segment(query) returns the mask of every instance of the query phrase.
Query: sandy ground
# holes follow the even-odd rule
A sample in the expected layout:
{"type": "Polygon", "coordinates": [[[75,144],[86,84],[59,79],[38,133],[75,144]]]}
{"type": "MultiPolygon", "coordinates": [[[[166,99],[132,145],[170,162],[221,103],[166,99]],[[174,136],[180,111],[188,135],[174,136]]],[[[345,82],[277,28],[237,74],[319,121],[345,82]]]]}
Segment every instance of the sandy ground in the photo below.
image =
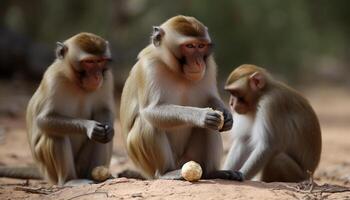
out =
{"type": "MultiPolygon", "coordinates": [[[[202,180],[196,183],[182,181],[158,180],[144,181],[124,178],[112,179],[103,183],[74,187],[60,187],[48,185],[45,181],[23,180],[0,178],[0,199],[121,199],[222,199],[350,199],[350,103],[350,92],[345,89],[323,88],[321,89],[309,89],[303,91],[315,109],[320,119],[322,129],[323,143],[321,162],[314,176],[315,184],[312,188],[309,182],[295,184],[277,183],[266,183],[247,181],[243,183],[219,180],[202,180]]],[[[28,144],[27,144],[23,112],[33,88],[21,88],[14,85],[10,87],[0,87],[0,165],[7,166],[20,166],[33,164],[28,144]],[[12,91],[17,91],[14,95],[12,91]]],[[[124,150],[118,130],[120,125],[116,122],[117,135],[114,139],[115,144],[111,167],[112,175],[126,169],[132,169],[133,167],[124,150]]],[[[230,142],[229,133],[223,133],[226,150],[230,142]]]]}

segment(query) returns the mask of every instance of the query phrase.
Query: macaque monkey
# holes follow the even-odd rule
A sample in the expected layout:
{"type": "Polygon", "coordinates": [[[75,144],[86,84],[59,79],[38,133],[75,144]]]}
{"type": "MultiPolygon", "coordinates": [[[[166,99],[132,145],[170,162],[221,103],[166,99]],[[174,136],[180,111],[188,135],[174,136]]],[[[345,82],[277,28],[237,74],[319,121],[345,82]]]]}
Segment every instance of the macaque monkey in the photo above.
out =
{"type": "Polygon", "coordinates": [[[212,48],[212,43],[206,27],[195,18],[184,16],[174,16],[160,26],[154,26],[150,44],[138,54],[138,60],[131,71],[123,89],[121,100],[120,116],[122,131],[129,156],[135,164],[144,174],[148,178],[181,179],[180,170],[183,164],[191,160],[195,161],[201,165],[204,178],[220,178],[236,180],[241,180],[240,173],[231,170],[218,171],[223,149],[220,131],[230,130],[232,126],[232,116],[230,112],[224,105],[219,96],[216,85],[216,65],[211,52],[212,48]],[[224,126],[218,131],[222,116],[214,110],[220,110],[224,116],[224,126]]]}
{"type": "Polygon", "coordinates": [[[51,183],[61,185],[67,183],[92,182],[91,171],[98,166],[109,167],[112,151],[112,140],[114,133],[113,123],[114,117],[113,78],[108,63],[111,59],[108,42],[99,36],[89,33],[79,33],[62,43],[58,42],[56,52],[57,58],[52,65],[48,67],[38,88],[29,102],[27,109],[26,119],[29,142],[32,154],[42,176],[51,183]]]}
{"type": "Polygon", "coordinates": [[[231,93],[230,104],[234,122],[232,132],[234,140],[224,165],[224,169],[229,170],[239,170],[243,175],[244,179],[253,179],[269,182],[277,181],[280,182],[298,182],[309,178],[310,174],[314,172],[319,163],[321,151],[321,135],[320,126],[316,115],[309,103],[303,96],[293,89],[282,83],[274,79],[265,69],[252,65],[245,64],[240,66],[231,73],[226,82],[225,90],[231,93]]]}

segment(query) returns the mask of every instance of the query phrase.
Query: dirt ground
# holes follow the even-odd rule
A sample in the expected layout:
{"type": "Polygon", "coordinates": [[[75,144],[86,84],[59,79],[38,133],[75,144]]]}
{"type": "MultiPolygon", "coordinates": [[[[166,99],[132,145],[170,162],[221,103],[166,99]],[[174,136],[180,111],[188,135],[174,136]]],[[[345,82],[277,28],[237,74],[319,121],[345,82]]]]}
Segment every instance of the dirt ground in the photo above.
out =
{"type": "MultiPolygon", "coordinates": [[[[60,187],[48,185],[45,181],[23,180],[0,178],[0,199],[111,199],[220,199],[350,199],[350,103],[350,93],[348,89],[322,87],[303,90],[303,94],[309,99],[320,119],[322,130],[323,144],[321,162],[314,176],[315,183],[312,187],[310,182],[298,183],[265,183],[249,181],[242,182],[235,182],[219,180],[202,180],[196,183],[192,183],[184,181],[156,180],[144,181],[124,178],[112,179],[103,183],[74,187],[60,187]]],[[[22,83],[16,83],[10,86],[0,82],[0,166],[20,166],[33,164],[29,147],[27,143],[24,120],[24,111],[28,100],[32,92],[32,87],[23,88],[22,83]]],[[[112,175],[125,169],[129,169],[133,167],[125,152],[119,133],[119,125],[116,120],[116,136],[114,140],[115,144],[111,167],[112,175]]],[[[225,149],[227,150],[230,140],[227,133],[223,133],[225,149]]]]}

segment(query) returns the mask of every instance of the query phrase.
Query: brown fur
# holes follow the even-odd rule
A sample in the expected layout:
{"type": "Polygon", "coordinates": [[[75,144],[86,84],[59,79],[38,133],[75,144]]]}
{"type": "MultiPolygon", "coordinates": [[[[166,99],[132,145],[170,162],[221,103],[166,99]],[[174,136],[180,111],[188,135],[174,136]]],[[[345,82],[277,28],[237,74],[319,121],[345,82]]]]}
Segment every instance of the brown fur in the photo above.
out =
{"type": "Polygon", "coordinates": [[[267,76],[269,75],[267,71],[264,69],[260,67],[250,64],[243,64],[238,67],[233,71],[232,71],[227,79],[226,83],[226,87],[227,87],[243,77],[245,77],[254,74],[255,72],[259,72],[267,76]]]}
{"type": "Polygon", "coordinates": [[[106,41],[102,38],[94,34],[88,33],[81,33],[76,36],[75,37],[75,41],[78,46],[84,51],[91,54],[98,55],[102,55],[105,53],[106,47],[106,41]]]}
{"type": "Polygon", "coordinates": [[[63,46],[60,42],[56,50],[57,59],[48,67],[38,88],[28,103],[26,115],[26,121],[29,145],[37,168],[0,168],[0,177],[6,177],[27,179],[34,178],[44,178],[51,183],[61,185],[71,182],[73,184],[80,184],[91,183],[91,173],[94,168],[100,166],[108,167],[111,159],[113,144],[112,139],[114,135],[113,123],[114,119],[113,76],[107,65],[105,71],[100,73],[102,77],[99,85],[89,90],[83,87],[87,85],[79,85],[73,67],[75,66],[80,67],[80,61],[86,58],[93,59],[101,54],[109,60],[110,54],[109,48],[105,40],[98,36],[90,33],[80,33],[66,40],[63,46]],[[61,51],[63,47],[68,52],[62,53],[61,51]],[[69,53],[68,57],[65,53],[69,53]]]}
{"type": "MultiPolygon", "coordinates": [[[[231,115],[220,99],[216,86],[216,65],[212,56],[208,55],[205,65],[204,75],[195,81],[187,77],[174,53],[179,47],[177,40],[194,40],[199,38],[189,38],[188,36],[209,36],[203,24],[191,17],[177,16],[162,24],[166,27],[164,37],[168,36],[169,42],[163,42],[158,46],[153,44],[149,45],[139,53],[137,62],[133,67],[124,86],[121,99],[120,114],[121,131],[126,145],[128,154],[136,166],[149,178],[163,178],[180,168],[186,161],[193,160],[201,164],[203,171],[203,177],[208,177],[208,175],[218,170],[222,153],[222,147],[221,136],[218,132],[218,123],[219,119],[214,122],[209,120],[220,118],[211,108],[227,113],[223,131],[230,129],[232,125],[231,115]],[[177,30],[181,31],[184,35],[170,34],[177,30]],[[175,51],[170,51],[171,47],[175,51]]],[[[228,176],[232,179],[237,177],[228,176]]]]}
{"type": "MultiPolygon", "coordinates": [[[[102,165],[108,167],[110,162],[113,142],[104,143],[89,138],[87,133],[91,122],[105,124],[113,127],[114,110],[113,97],[113,75],[109,69],[104,74],[102,86],[94,91],[85,91],[78,85],[72,71],[71,58],[76,58],[67,56],[63,60],[57,59],[46,71],[40,85],[32,97],[28,104],[26,118],[28,133],[28,137],[33,157],[41,173],[50,183],[62,185],[71,180],[76,179],[86,179],[91,178],[91,171],[94,167],[102,165]]],[[[106,50],[105,40],[93,34],[87,33],[81,33],[66,41],[70,45],[82,45],[85,51],[96,51],[104,53],[106,50]],[[105,49],[99,49],[105,45],[105,49]]],[[[79,54],[81,50],[76,48],[72,54],[79,54]]]]}
{"type": "Polygon", "coordinates": [[[165,23],[169,23],[170,27],[172,27],[181,34],[186,36],[199,37],[205,37],[206,29],[204,25],[193,17],[189,17],[180,15],[172,18],[168,21],[165,23]]]}
{"type": "Polygon", "coordinates": [[[249,89],[251,85],[243,88],[243,84],[235,86],[234,90],[243,90],[246,94],[241,99],[231,95],[230,103],[235,122],[232,131],[235,135],[231,149],[227,157],[224,168],[227,169],[240,170],[247,179],[251,179],[261,171],[260,180],[270,182],[274,181],[293,182],[299,182],[307,179],[309,175],[307,171],[314,172],[318,165],[320,159],[322,143],[320,126],[316,115],[309,102],[298,92],[285,84],[274,79],[265,69],[252,65],[241,65],[231,73],[227,81],[226,89],[231,92],[229,85],[234,85],[238,81],[247,81],[246,86],[251,79],[241,79],[257,72],[261,75],[259,81],[265,82],[263,87],[255,90],[249,89]],[[242,105],[247,105],[251,104],[254,109],[250,109],[246,112],[237,114],[236,110],[238,104],[242,105]],[[254,97],[248,100],[247,96],[254,97]]]}

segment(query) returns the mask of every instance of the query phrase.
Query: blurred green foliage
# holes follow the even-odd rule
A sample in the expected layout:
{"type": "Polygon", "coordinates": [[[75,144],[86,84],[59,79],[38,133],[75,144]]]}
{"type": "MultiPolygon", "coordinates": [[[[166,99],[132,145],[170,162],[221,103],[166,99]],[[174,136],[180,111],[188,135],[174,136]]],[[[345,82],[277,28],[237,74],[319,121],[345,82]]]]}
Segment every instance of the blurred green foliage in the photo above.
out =
{"type": "Polygon", "coordinates": [[[215,55],[219,68],[219,75],[224,77],[235,67],[244,63],[253,63],[267,68],[293,81],[301,80],[306,77],[313,77],[316,71],[332,72],[342,69],[340,74],[334,73],[337,78],[342,78],[344,69],[348,72],[350,50],[349,46],[350,34],[350,1],[344,0],[331,1],[327,0],[311,0],[307,1],[297,0],[263,0],[180,0],[176,1],[168,0],[159,1],[153,0],[55,0],[33,0],[29,1],[13,0],[3,0],[0,4],[0,28],[4,27],[25,35],[33,40],[46,43],[54,48],[54,41],[63,40],[78,32],[85,31],[96,33],[110,40],[117,68],[115,72],[127,73],[135,62],[137,53],[148,43],[152,25],[159,25],[168,18],[178,14],[190,15],[196,17],[208,27],[212,38],[215,44],[215,55]]]}

